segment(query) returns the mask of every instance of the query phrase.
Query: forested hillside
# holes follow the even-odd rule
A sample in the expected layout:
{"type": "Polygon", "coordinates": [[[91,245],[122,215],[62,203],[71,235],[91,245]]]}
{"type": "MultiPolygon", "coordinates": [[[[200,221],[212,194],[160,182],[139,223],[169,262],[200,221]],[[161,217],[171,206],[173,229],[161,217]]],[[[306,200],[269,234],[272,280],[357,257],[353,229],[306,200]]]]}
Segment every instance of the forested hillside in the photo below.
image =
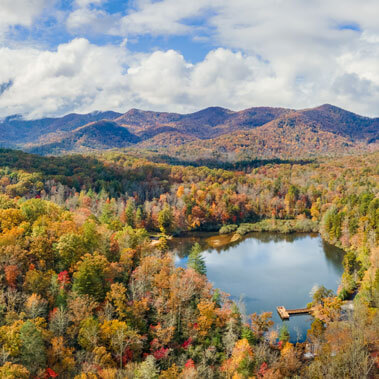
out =
{"type": "Polygon", "coordinates": [[[18,148],[31,152],[46,155],[130,147],[157,151],[181,159],[190,160],[215,158],[220,160],[233,162],[246,159],[259,158],[271,159],[275,158],[294,159],[368,152],[377,150],[378,144],[379,119],[360,116],[337,107],[327,104],[320,107],[298,110],[264,107],[253,107],[238,112],[218,107],[212,107],[188,114],[146,111],[132,109],[124,114],[113,112],[98,112],[82,115],[72,114],[56,119],[25,120],[10,117],[0,122],[0,146],[18,148]],[[193,156],[193,148],[198,153],[193,156]]]}
{"type": "Polygon", "coordinates": [[[152,162],[154,156],[111,152],[82,156],[43,157],[10,150],[0,150],[0,377],[9,378],[50,377],[71,378],[280,378],[300,376],[305,378],[342,377],[362,378],[376,376],[378,365],[379,285],[378,248],[379,226],[379,153],[365,154],[332,160],[325,158],[307,162],[257,162],[234,167],[221,163],[215,168],[152,162]],[[235,238],[255,230],[273,230],[281,233],[318,231],[325,240],[345,250],[344,265],[345,269],[337,296],[321,287],[315,294],[312,305],[314,320],[305,344],[291,344],[285,330],[275,334],[269,314],[245,316],[227,295],[216,289],[208,282],[199,248],[194,246],[186,269],[176,267],[167,241],[174,235],[194,230],[213,230],[234,233],[235,238]],[[343,301],[354,296],[354,311],[347,316],[342,310],[343,301]]]}
{"type": "Polygon", "coordinates": [[[21,144],[36,141],[43,143],[57,135],[74,130],[79,127],[95,121],[99,121],[104,119],[111,120],[120,116],[121,114],[109,111],[111,112],[95,112],[88,114],[71,114],[58,118],[47,118],[35,120],[23,120],[21,116],[9,116],[0,122],[0,143],[7,145],[21,144]]]}

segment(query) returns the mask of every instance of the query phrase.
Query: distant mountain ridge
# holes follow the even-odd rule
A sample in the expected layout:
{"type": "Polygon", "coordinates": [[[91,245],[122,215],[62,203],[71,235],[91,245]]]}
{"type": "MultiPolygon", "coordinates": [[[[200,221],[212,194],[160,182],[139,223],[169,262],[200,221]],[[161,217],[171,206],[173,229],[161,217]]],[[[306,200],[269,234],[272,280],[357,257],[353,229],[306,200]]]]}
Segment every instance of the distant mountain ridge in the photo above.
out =
{"type": "Polygon", "coordinates": [[[108,110],[107,112],[94,112],[87,114],[79,114],[73,113],[57,118],[46,118],[34,120],[25,120],[18,118],[7,117],[3,122],[0,122],[0,143],[5,142],[11,143],[11,145],[20,145],[32,142],[37,142],[40,138],[44,139],[46,136],[53,135],[57,133],[69,132],[79,127],[89,123],[106,119],[112,120],[120,116],[122,114],[108,110]]]}
{"type": "Polygon", "coordinates": [[[99,149],[100,150],[115,148],[122,148],[139,142],[140,138],[134,134],[130,133],[128,129],[119,125],[115,122],[110,120],[100,120],[80,127],[60,137],[57,137],[55,142],[48,143],[37,146],[32,149],[34,153],[45,154],[58,153],[64,151],[73,151],[99,149]]]}
{"type": "Polygon", "coordinates": [[[28,121],[9,118],[0,123],[0,145],[43,154],[54,154],[102,149],[137,147],[142,148],[156,149],[181,156],[191,157],[194,148],[203,156],[235,155],[240,159],[253,156],[262,157],[300,157],[370,150],[377,148],[379,136],[379,118],[364,117],[331,105],[326,104],[319,107],[299,110],[281,108],[255,107],[239,111],[233,111],[219,107],[212,107],[188,114],[147,111],[132,109],[124,114],[113,112],[96,112],[84,115],[70,114],[60,118],[49,118],[28,121]]]}

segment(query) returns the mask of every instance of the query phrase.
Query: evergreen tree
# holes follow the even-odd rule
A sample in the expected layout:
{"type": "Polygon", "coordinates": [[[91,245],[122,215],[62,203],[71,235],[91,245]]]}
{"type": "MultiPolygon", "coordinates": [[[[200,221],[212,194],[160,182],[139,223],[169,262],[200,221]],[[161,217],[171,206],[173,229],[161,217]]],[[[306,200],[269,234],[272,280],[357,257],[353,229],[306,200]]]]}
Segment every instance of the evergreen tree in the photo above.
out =
{"type": "Polygon", "coordinates": [[[205,263],[204,258],[202,255],[202,251],[201,247],[199,243],[195,243],[191,250],[191,251],[188,257],[188,261],[187,265],[188,267],[193,269],[202,275],[206,275],[206,267],[205,263]]]}
{"type": "Polygon", "coordinates": [[[165,234],[171,229],[171,228],[173,220],[173,217],[171,208],[166,204],[164,208],[159,212],[158,217],[158,222],[160,229],[164,235],[165,234]]]}
{"type": "Polygon", "coordinates": [[[38,330],[34,323],[29,320],[23,324],[20,330],[21,350],[21,363],[33,374],[37,374],[40,369],[44,369],[46,366],[46,354],[44,342],[42,337],[42,333],[38,330]]]}
{"type": "Polygon", "coordinates": [[[82,260],[78,266],[78,270],[74,274],[73,290],[81,294],[86,294],[91,296],[98,301],[103,301],[109,286],[106,280],[106,268],[109,263],[105,257],[97,253],[93,255],[87,254],[83,256],[82,260]]]}
{"type": "Polygon", "coordinates": [[[279,334],[279,340],[283,343],[285,343],[289,341],[290,337],[289,331],[286,323],[283,323],[280,329],[279,334]]]}
{"type": "Polygon", "coordinates": [[[134,221],[135,215],[135,204],[133,200],[131,199],[129,199],[126,206],[125,210],[126,224],[134,228],[135,226],[135,219],[134,221]]]}

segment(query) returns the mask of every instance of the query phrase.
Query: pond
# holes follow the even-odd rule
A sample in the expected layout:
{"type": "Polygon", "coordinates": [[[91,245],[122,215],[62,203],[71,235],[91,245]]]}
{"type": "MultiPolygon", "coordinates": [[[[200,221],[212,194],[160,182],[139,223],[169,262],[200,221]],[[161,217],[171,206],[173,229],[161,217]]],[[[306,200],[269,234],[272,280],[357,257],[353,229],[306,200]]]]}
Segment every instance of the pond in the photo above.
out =
{"type": "Polygon", "coordinates": [[[205,233],[201,233],[173,239],[170,246],[176,254],[176,265],[185,267],[187,262],[187,256],[193,244],[197,241],[202,247],[207,269],[207,276],[214,286],[231,295],[232,299],[241,304],[240,308],[247,315],[255,312],[259,313],[267,311],[272,312],[276,328],[280,328],[282,322],[286,322],[291,335],[291,342],[304,341],[306,337],[306,333],[311,323],[311,317],[307,315],[291,316],[289,321],[282,321],[276,311],[277,306],[282,305],[289,309],[306,307],[307,303],[311,301],[311,289],[318,285],[324,285],[327,289],[337,290],[343,271],[343,251],[323,241],[318,234],[299,234],[253,233],[239,241],[230,243],[231,236],[217,236],[205,233]]]}

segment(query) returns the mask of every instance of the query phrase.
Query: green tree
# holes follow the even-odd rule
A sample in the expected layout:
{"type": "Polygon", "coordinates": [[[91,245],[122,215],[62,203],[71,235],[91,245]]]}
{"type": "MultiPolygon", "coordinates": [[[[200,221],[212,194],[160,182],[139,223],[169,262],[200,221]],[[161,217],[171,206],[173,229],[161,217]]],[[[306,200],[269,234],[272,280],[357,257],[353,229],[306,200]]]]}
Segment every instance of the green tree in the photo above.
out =
{"type": "Polygon", "coordinates": [[[133,200],[131,199],[129,199],[126,206],[125,211],[125,217],[127,225],[134,228],[135,226],[134,216],[135,214],[135,205],[133,200]]]}
{"type": "Polygon", "coordinates": [[[140,246],[144,244],[147,240],[148,239],[148,235],[147,231],[143,228],[133,229],[133,228],[129,226],[125,226],[122,231],[117,232],[117,239],[119,243],[120,249],[128,248],[135,249],[140,246]]]}
{"type": "Polygon", "coordinates": [[[169,232],[172,226],[173,218],[172,211],[169,205],[166,204],[163,209],[159,212],[158,217],[158,222],[160,229],[163,233],[169,232]]]}
{"type": "Polygon", "coordinates": [[[187,265],[188,267],[193,269],[202,275],[206,275],[206,267],[205,263],[204,258],[202,255],[202,251],[201,247],[199,243],[195,243],[191,250],[191,251],[188,257],[188,261],[187,265]]]}
{"type": "Polygon", "coordinates": [[[140,228],[143,224],[143,217],[144,219],[143,211],[141,207],[138,207],[136,213],[135,217],[135,221],[136,227],[140,228]]]}
{"type": "Polygon", "coordinates": [[[48,215],[52,219],[56,219],[60,214],[62,210],[60,207],[53,203],[39,199],[30,199],[22,203],[20,207],[23,214],[27,219],[28,221],[33,222],[39,217],[43,215],[48,215]]]}
{"type": "Polygon", "coordinates": [[[289,331],[286,323],[283,323],[280,329],[279,334],[279,340],[284,343],[288,342],[290,337],[289,331]]]}
{"type": "Polygon", "coordinates": [[[33,374],[37,374],[39,370],[46,368],[46,351],[43,339],[42,334],[37,328],[34,323],[30,321],[26,321],[23,325],[20,330],[20,338],[21,342],[20,357],[21,363],[33,374]]]}
{"type": "Polygon", "coordinates": [[[314,287],[316,288],[312,289],[312,296],[313,302],[312,300],[312,305],[314,305],[322,303],[324,298],[332,297],[334,296],[334,292],[332,290],[328,289],[322,285],[323,286],[314,287]]]}
{"type": "Polygon", "coordinates": [[[114,208],[112,203],[108,202],[106,202],[103,206],[102,212],[100,217],[99,220],[103,223],[108,224],[112,223],[111,222],[114,218],[114,208]]]}
{"type": "Polygon", "coordinates": [[[95,251],[98,247],[100,243],[101,239],[101,235],[97,232],[95,222],[87,220],[83,225],[82,227],[83,233],[83,239],[84,245],[87,251],[91,253],[95,251]]]}
{"type": "Polygon", "coordinates": [[[106,280],[107,266],[108,268],[109,263],[106,258],[98,253],[94,253],[93,255],[89,254],[84,255],[78,265],[78,269],[74,274],[73,290],[81,294],[88,294],[98,301],[103,301],[109,286],[106,280]]]}
{"type": "Polygon", "coordinates": [[[71,265],[75,264],[85,252],[85,248],[83,240],[80,235],[73,233],[68,233],[61,236],[56,246],[58,253],[58,257],[60,265],[60,270],[62,271],[71,267],[71,265]]]}

